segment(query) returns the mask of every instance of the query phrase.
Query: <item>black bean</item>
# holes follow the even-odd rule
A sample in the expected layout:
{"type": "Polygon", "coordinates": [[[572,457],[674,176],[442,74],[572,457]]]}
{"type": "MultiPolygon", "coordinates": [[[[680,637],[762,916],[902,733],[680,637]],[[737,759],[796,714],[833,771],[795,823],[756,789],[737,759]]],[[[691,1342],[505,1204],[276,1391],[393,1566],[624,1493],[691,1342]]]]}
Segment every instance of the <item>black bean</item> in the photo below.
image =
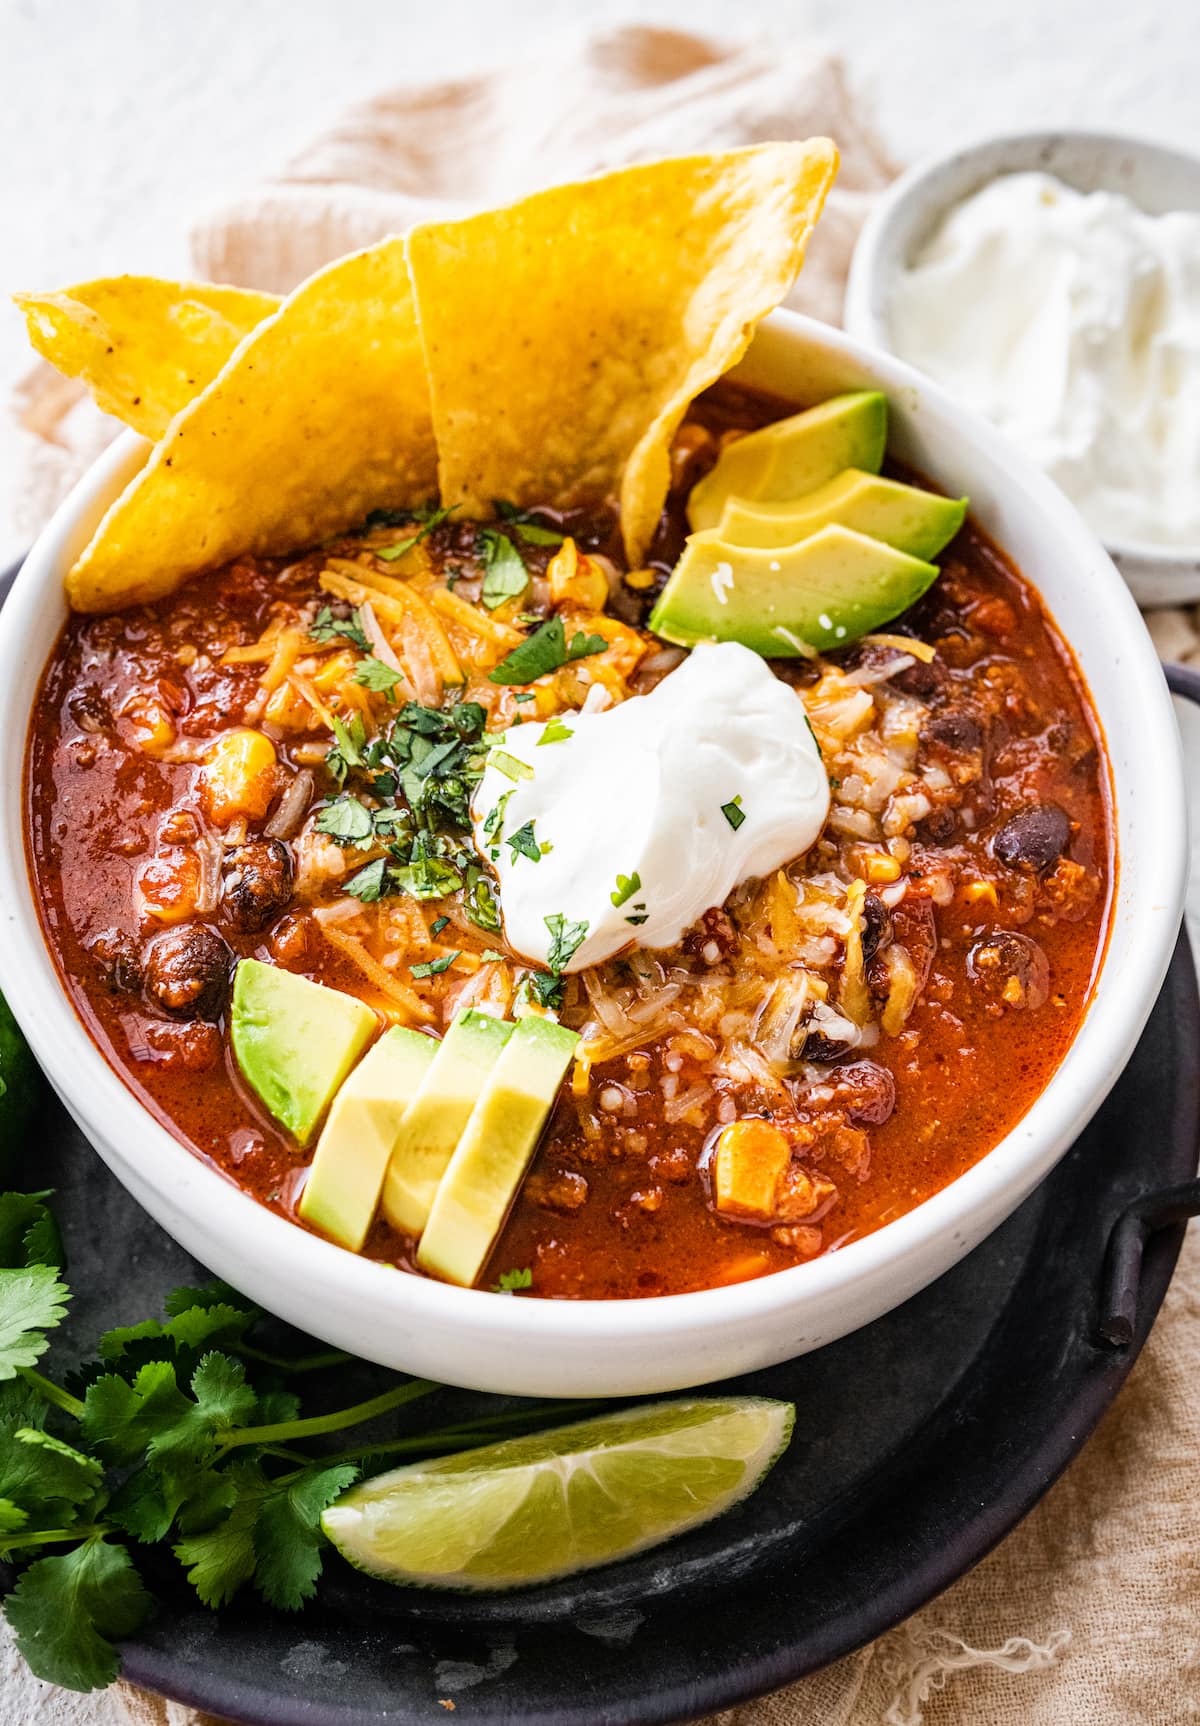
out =
{"type": "Polygon", "coordinates": [[[1035,1010],[1043,1006],[1050,993],[1050,967],[1045,953],[1036,941],[1021,932],[1010,930],[994,930],[973,944],[967,956],[967,973],[973,987],[985,997],[993,1007],[1035,1010]]]}
{"type": "Polygon", "coordinates": [[[282,841],[271,839],[248,842],[235,848],[228,856],[225,866],[223,901],[226,914],[231,924],[241,932],[256,933],[266,927],[290,902],[293,889],[293,864],[289,848],[282,841]]]}
{"type": "Polygon", "coordinates": [[[186,924],[155,936],[143,952],[145,991],[154,1003],[174,1017],[218,1021],[227,1002],[233,953],[218,932],[205,924],[186,924]]]}
{"type": "Polygon", "coordinates": [[[1056,804],[1032,805],[1013,814],[995,834],[992,843],[993,854],[1008,867],[1045,873],[1054,867],[1070,841],[1070,822],[1066,813],[1056,804]]]}
{"type": "Polygon", "coordinates": [[[895,1108],[896,1094],[894,1077],[888,1068],[869,1060],[858,1060],[839,1068],[835,1079],[836,1101],[855,1121],[868,1125],[881,1125],[889,1119],[895,1108]]]}
{"type": "Polygon", "coordinates": [[[110,928],[99,933],[87,941],[86,949],[99,968],[105,985],[114,993],[134,992],[140,989],[142,980],[141,963],[138,947],[133,937],[118,929],[110,928]]]}
{"type": "Polygon", "coordinates": [[[850,1052],[849,1045],[826,1037],[819,1033],[811,1032],[805,1038],[802,1059],[819,1064],[831,1064],[843,1060],[850,1052]]]}
{"type": "Polygon", "coordinates": [[[944,806],[933,809],[929,816],[917,825],[916,831],[918,839],[924,844],[934,846],[944,846],[953,842],[957,831],[957,817],[953,809],[944,806]]]}
{"type": "Polygon", "coordinates": [[[85,733],[94,734],[111,730],[113,723],[111,711],[107,701],[98,689],[86,686],[72,694],[67,703],[68,713],[73,722],[85,733]]]}
{"type": "Polygon", "coordinates": [[[863,923],[861,939],[864,964],[869,963],[879,951],[891,942],[893,931],[892,917],[878,894],[867,893],[863,906],[863,923]]]}
{"type": "Polygon", "coordinates": [[[922,730],[922,738],[937,743],[949,749],[962,752],[974,752],[980,748],[982,741],[982,728],[974,715],[962,709],[947,708],[930,715],[922,730]]]}

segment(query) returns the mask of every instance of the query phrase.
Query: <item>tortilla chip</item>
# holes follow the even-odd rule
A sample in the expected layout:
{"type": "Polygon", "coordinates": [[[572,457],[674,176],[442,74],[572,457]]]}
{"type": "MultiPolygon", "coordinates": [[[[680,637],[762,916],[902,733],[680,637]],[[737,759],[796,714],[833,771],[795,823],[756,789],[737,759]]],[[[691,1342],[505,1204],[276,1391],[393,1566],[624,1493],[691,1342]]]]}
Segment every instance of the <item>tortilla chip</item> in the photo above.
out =
{"type": "Polygon", "coordinates": [[[65,376],[82,379],[99,407],[154,442],[162,436],[171,420],[212,381],[240,341],[281,303],[277,296],[220,285],[182,283],[141,276],[125,276],[84,283],[60,292],[15,294],[13,298],[24,314],[32,346],[65,376]]]}
{"type": "Polygon", "coordinates": [[[409,235],[409,258],[432,395],[442,500],[475,514],[489,514],[496,499],[516,504],[594,502],[619,494],[629,559],[642,561],[669,489],[669,443],[690,401],[743,355],[758,321],[783,299],[801,265],[807,240],[837,170],[837,151],[829,140],[814,139],[655,162],[537,194],[502,210],[416,227],[409,235]]]}
{"type": "Polygon", "coordinates": [[[240,346],[211,384],[174,420],[145,467],[110,508],[67,580],[68,599],[80,611],[103,611],[164,596],[189,576],[240,554],[268,554],[308,545],[356,524],[375,507],[405,507],[429,500],[436,492],[436,456],[425,373],[402,240],[394,237],[328,266],[305,282],[240,346]]]}

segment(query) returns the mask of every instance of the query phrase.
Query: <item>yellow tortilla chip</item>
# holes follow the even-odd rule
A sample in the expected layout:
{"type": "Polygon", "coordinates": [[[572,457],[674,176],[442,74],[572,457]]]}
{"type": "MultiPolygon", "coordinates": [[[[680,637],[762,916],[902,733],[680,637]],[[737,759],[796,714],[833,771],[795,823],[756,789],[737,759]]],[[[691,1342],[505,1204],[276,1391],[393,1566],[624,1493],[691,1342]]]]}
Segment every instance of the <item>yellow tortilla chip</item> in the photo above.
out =
{"type": "Polygon", "coordinates": [[[104,611],[166,595],[190,575],[238,555],[276,553],[309,544],[356,524],[374,507],[404,507],[426,501],[436,492],[436,461],[427,385],[402,239],[389,239],[327,267],[299,287],[238,349],[211,384],[173,422],[146,466],[109,510],[67,580],[68,599],[80,611],[104,611]]]}
{"type": "Polygon", "coordinates": [[[814,139],[655,162],[537,194],[505,209],[415,228],[409,235],[409,259],[430,382],[443,502],[486,515],[494,503],[589,502],[620,495],[623,532],[632,562],[643,559],[668,490],[670,441],[690,401],[743,355],[758,321],[783,299],[801,265],[807,240],[837,170],[837,152],[830,140],[814,139]]]}
{"type": "Polygon", "coordinates": [[[15,294],[13,298],[24,314],[31,345],[64,375],[82,380],[100,407],[154,442],[162,436],[171,420],[212,381],[240,341],[281,303],[274,295],[220,285],[183,283],[142,276],[122,276],[80,284],[60,292],[15,294]]]}

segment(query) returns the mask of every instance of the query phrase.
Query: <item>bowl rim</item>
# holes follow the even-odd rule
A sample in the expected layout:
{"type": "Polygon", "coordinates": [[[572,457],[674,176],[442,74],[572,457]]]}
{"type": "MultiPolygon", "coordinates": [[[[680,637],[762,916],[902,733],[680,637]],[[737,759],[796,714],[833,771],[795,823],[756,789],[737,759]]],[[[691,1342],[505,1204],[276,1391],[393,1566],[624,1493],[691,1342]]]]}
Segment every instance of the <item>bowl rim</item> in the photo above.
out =
{"type": "MultiPolygon", "coordinates": [[[[869,213],[856,242],[847,282],[844,321],[849,334],[905,362],[892,344],[884,297],[884,251],[889,231],[900,223],[910,223],[915,233],[926,233],[949,209],[998,176],[1047,167],[1036,156],[1066,144],[1129,154],[1171,163],[1195,175],[1200,212],[1200,155],[1177,145],[1126,133],[1089,127],[1062,126],[1043,129],[1016,129],[981,135],[915,162],[887,187],[869,213]],[[973,164],[980,164],[980,176],[967,188],[947,189],[938,183],[956,166],[966,175],[973,164]],[[1013,157],[1008,164],[994,158],[1013,157]]],[[[1165,578],[1195,574],[1200,561],[1200,539],[1186,545],[1160,545],[1152,541],[1104,535],[1101,541],[1114,558],[1156,570],[1165,578]]]]}
{"type": "MultiPolygon", "coordinates": [[[[1093,1010],[1110,959],[1125,870],[1118,875],[1104,951],[1096,969],[1089,1006],[1064,1059],[1031,1107],[997,1145],[940,1191],[891,1223],[818,1259],[743,1283],[644,1299],[524,1300],[483,1298],[485,1293],[414,1276],[348,1251],[263,1207],[164,1127],[109,1064],[60,982],[40,925],[26,863],[23,775],[30,711],[10,712],[9,757],[23,764],[15,789],[0,771],[0,798],[21,811],[14,839],[0,828],[0,983],[35,1054],[87,1137],[144,1204],[143,1189],[176,1207],[201,1208],[208,1239],[220,1238],[225,1255],[253,1268],[252,1285],[334,1287],[393,1337],[423,1325],[522,1351],[565,1344],[599,1348],[599,1367],[628,1341],[662,1343],[701,1332],[714,1342],[851,1290],[886,1280],[910,1292],[931,1279],[920,1270],[939,1241],[981,1239],[1054,1165],[1124,1068],[1167,971],[1183,904],[1187,854],[1181,750],[1166,683],[1134,602],[1097,541],[1065,497],[1001,433],[903,362],[801,314],[778,310],[763,325],[786,343],[814,344],[957,424],[985,462],[1023,481],[1022,505],[1053,537],[1073,542],[1081,564],[1108,565],[1115,624],[1128,639],[1124,675],[1137,689],[1140,744],[1178,792],[1155,806],[1161,824],[1144,856],[1150,903],[1139,912],[1147,926],[1122,967],[1122,998],[1134,1004],[1127,1014],[1093,1010]],[[972,1222],[990,1211],[994,1220],[971,1234],[972,1222]]],[[[59,592],[64,565],[150,446],[131,433],[119,439],[86,474],[38,537],[0,614],[0,756],[4,749],[4,711],[16,701],[4,668],[21,660],[23,642],[48,591],[59,592]]],[[[809,1339],[797,1335],[793,1352],[801,1352],[809,1339]]]]}

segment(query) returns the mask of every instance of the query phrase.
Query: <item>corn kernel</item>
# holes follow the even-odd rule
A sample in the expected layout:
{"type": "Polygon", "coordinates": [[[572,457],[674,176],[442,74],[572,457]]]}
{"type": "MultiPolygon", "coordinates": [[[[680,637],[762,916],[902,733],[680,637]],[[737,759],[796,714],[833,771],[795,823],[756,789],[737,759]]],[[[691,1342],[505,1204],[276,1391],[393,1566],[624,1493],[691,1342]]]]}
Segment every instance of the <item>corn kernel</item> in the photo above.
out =
{"type": "Polygon", "coordinates": [[[975,904],[983,902],[988,903],[993,906],[997,906],[998,900],[995,885],[989,881],[976,880],[969,883],[963,888],[963,894],[968,903],[975,904]]]}
{"type": "Polygon", "coordinates": [[[883,885],[893,883],[899,879],[902,871],[900,863],[889,855],[881,853],[867,855],[864,861],[864,872],[867,880],[873,885],[883,885]]]}
{"type": "Polygon", "coordinates": [[[260,819],[266,814],[276,790],[276,752],[270,740],[257,730],[239,729],[219,737],[207,753],[201,772],[202,793],[209,816],[218,826],[226,826],[240,817],[252,820],[260,819]]]}
{"type": "Polygon", "coordinates": [[[624,578],[625,584],[632,589],[639,592],[645,591],[652,587],[658,578],[659,572],[652,568],[645,567],[628,572],[624,578]]]}

